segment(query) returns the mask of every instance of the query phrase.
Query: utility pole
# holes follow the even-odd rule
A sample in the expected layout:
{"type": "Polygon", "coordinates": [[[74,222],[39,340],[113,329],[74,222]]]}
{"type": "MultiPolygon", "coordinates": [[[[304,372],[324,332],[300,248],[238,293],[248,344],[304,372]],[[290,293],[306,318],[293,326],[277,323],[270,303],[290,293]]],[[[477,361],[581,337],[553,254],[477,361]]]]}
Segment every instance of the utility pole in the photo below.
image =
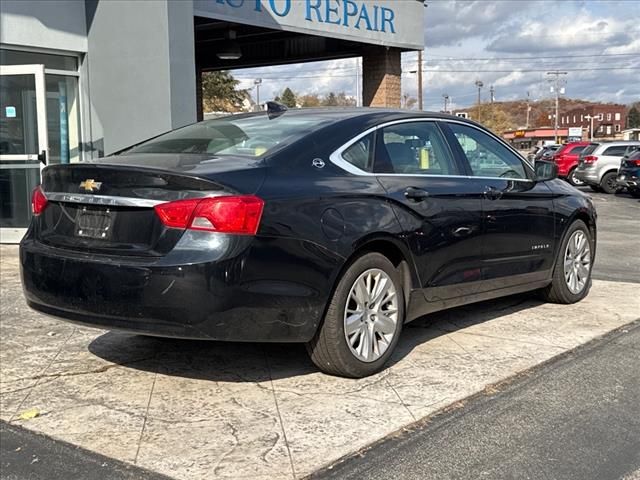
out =
{"type": "Polygon", "coordinates": [[[448,113],[448,112],[449,94],[443,94],[444,104],[444,113],[448,113]]]}
{"type": "Polygon", "coordinates": [[[528,129],[529,128],[530,120],[530,113],[531,109],[530,102],[530,93],[531,92],[527,91],[527,98],[526,103],[527,107],[526,112],[526,127],[524,128],[528,129]]]}
{"type": "Polygon", "coordinates": [[[477,121],[480,122],[481,116],[481,90],[483,86],[483,82],[479,80],[475,80],[475,84],[478,89],[477,106],[478,113],[478,117],[477,121]]]}
{"type": "Polygon", "coordinates": [[[495,100],[495,94],[494,96],[495,91],[493,85],[491,85],[490,88],[490,95],[491,103],[493,104],[495,100]]]}
{"type": "Polygon", "coordinates": [[[259,78],[254,80],[254,84],[256,87],[256,103],[257,111],[261,111],[260,102],[260,87],[262,82],[262,78],[259,78]]]}
{"type": "Polygon", "coordinates": [[[418,92],[418,106],[420,111],[424,110],[423,109],[423,50],[418,51],[418,66],[417,70],[418,92]]]}
{"type": "Polygon", "coordinates": [[[561,93],[564,94],[564,86],[566,83],[566,81],[560,77],[566,75],[569,73],[556,70],[548,72],[547,71],[547,75],[553,76],[549,80],[552,84],[552,92],[555,92],[555,107],[554,126],[554,130],[555,144],[559,143],[558,134],[559,103],[559,98],[561,93]]]}

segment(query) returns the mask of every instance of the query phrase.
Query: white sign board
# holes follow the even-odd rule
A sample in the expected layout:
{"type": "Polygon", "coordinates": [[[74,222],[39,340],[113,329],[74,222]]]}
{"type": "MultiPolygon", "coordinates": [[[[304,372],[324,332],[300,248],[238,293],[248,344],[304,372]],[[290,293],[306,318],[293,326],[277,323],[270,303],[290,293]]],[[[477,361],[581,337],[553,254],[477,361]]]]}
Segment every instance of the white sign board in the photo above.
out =
{"type": "Polygon", "coordinates": [[[194,0],[194,15],[199,16],[287,31],[291,31],[366,43],[412,49],[422,49],[424,45],[424,8],[422,0],[232,0],[194,0]]]}
{"type": "Polygon", "coordinates": [[[582,137],[582,127],[570,127],[568,130],[568,137],[582,137]]]}

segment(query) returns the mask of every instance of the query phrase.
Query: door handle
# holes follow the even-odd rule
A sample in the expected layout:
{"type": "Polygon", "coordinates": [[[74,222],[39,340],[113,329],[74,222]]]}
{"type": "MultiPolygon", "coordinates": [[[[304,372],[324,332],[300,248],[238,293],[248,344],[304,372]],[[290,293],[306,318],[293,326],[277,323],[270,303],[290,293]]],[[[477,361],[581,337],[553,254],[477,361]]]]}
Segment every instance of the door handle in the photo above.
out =
{"type": "Polygon", "coordinates": [[[484,197],[490,200],[496,200],[501,198],[502,196],[502,192],[494,187],[490,186],[487,186],[483,192],[484,197]]]}
{"type": "Polygon", "coordinates": [[[45,165],[47,165],[47,154],[45,150],[42,151],[42,152],[38,154],[38,160],[45,165]]]}
{"type": "Polygon", "coordinates": [[[430,196],[428,192],[422,189],[414,187],[408,187],[404,192],[405,197],[414,201],[419,202],[424,200],[430,196]]]}

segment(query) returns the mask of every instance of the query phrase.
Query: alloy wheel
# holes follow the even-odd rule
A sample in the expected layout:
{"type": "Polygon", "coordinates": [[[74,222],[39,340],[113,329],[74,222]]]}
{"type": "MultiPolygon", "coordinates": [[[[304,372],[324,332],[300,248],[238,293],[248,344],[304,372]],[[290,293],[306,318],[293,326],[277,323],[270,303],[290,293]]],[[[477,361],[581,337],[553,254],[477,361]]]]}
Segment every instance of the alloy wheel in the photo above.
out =
{"type": "Polygon", "coordinates": [[[566,285],[572,294],[579,294],[585,287],[589,277],[591,261],[589,242],[585,233],[581,230],[576,230],[570,237],[565,251],[564,260],[564,273],[566,285]]]}
{"type": "Polygon", "coordinates": [[[356,279],[350,290],[345,307],[344,318],[344,333],[350,350],[358,359],[364,362],[373,362],[382,356],[388,348],[396,334],[398,318],[398,297],[396,288],[390,277],[382,270],[373,268],[365,271],[356,279]]]}

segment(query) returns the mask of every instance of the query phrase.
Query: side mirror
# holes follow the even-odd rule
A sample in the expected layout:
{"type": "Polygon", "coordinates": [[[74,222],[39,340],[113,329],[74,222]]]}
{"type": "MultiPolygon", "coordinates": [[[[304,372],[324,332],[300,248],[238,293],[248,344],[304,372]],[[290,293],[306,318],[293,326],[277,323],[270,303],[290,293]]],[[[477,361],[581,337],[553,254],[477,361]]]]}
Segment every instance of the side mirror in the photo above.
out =
{"type": "Polygon", "coordinates": [[[558,174],[558,170],[557,166],[555,162],[542,160],[535,161],[535,169],[536,181],[542,182],[552,180],[556,178],[558,174]]]}

